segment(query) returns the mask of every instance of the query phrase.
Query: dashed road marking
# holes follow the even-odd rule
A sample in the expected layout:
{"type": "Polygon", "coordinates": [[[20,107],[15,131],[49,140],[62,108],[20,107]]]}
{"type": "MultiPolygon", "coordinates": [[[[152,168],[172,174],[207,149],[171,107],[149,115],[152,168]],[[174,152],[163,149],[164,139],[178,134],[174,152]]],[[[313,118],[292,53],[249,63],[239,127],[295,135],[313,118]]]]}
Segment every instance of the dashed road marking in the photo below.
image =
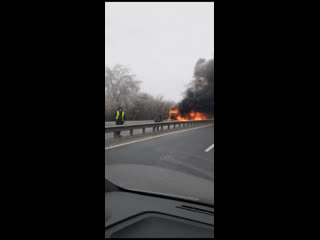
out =
{"type": "Polygon", "coordinates": [[[205,151],[205,152],[209,152],[213,147],[214,149],[214,144],[212,144],[212,145],[208,147],[205,151]]]}

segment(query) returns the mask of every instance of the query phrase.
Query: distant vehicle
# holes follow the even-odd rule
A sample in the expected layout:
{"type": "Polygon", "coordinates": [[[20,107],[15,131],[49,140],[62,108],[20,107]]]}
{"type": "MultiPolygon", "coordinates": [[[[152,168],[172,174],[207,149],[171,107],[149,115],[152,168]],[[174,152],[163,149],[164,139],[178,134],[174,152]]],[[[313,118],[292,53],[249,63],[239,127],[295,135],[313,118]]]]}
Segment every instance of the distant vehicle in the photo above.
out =
{"type": "Polygon", "coordinates": [[[179,115],[179,113],[170,113],[169,119],[172,120],[177,120],[177,118],[179,115]]]}

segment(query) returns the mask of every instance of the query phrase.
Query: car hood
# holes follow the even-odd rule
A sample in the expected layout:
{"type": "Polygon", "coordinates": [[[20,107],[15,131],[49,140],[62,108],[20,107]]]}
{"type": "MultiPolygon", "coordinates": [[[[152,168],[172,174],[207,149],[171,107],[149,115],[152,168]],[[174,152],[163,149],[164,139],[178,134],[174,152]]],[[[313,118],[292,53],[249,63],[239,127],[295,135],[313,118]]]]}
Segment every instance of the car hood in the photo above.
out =
{"type": "Polygon", "coordinates": [[[201,177],[171,169],[155,166],[135,164],[116,164],[105,167],[105,178],[120,187],[125,189],[146,192],[156,194],[161,194],[174,197],[178,197],[208,204],[214,204],[214,185],[213,180],[209,180],[201,177]]]}

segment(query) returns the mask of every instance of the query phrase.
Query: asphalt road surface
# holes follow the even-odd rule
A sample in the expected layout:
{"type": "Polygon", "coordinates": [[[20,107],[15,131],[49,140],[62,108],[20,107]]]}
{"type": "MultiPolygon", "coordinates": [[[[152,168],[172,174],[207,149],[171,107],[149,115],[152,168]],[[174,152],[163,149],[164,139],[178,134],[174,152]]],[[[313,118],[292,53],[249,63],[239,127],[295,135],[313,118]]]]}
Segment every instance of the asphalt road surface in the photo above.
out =
{"type": "Polygon", "coordinates": [[[130,164],[152,166],[152,167],[157,166],[168,169],[178,171],[182,173],[191,175],[205,179],[213,183],[214,157],[214,129],[213,124],[209,126],[192,129],[189,129],[185,131],[180,131],[163,136],[129,144],[105,150],[105,164],[107,167],[119,164],[130,164]]]}

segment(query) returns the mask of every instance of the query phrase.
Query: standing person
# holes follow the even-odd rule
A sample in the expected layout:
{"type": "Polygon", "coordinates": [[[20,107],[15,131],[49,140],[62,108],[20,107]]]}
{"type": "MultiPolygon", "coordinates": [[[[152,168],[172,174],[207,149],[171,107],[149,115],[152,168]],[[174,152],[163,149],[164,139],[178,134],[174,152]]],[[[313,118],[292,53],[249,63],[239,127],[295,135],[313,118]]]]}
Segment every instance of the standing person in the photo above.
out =
{"type": "MultiPolygon", "coordinates": [[[[155,119],[155,122],[162,122],[162,119],[161,114],[158,114],[155,119]]],[[[159,126],[157,126],[157,131],[159,131],[159,126]]]]}
{"type": "MultiPolygon", "coordinates": [[[[125,121],[125,112],[123,112],[121,107],[119,107],[116,113],[115,117],[116,125],[123,125],[125,121]]],[[[119,136],[120,138],[121,134],[120,136],[121,131],[117,131],[116,133],[118,137],[119,136]]]]}

